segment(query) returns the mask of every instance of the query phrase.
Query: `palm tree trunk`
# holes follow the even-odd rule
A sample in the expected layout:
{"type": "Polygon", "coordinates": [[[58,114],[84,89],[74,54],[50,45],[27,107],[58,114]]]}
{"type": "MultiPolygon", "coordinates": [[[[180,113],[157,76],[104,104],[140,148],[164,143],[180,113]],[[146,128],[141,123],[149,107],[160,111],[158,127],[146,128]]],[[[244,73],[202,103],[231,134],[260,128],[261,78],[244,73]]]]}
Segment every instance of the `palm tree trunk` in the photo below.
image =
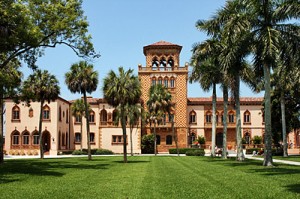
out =
{"type": "Polygon", "coordinates": [[[263,68],[264,72],[264,80],[265,94],[264,98],[265,102],[265,111],[264,115],[265,119],[265,136],[264,145],[265,143],[264,150],[264,158],[263,165],[266,166],[273,166],[272,153],[272,143],[271,124],[271,98],[270,94],[271,90],[270,77],[270,68],[267,66],[265,64],[263,68]]]}
{"type": "Polygon", "coordinates": [[[156,133],[156,120],[155,122],[156,118],[154,121],[154,153],[156,157],[157,153],[157,146],[156,133]]]}
{"type": "Polygon", "coordinates": [[[284,92],[285,91],[281,90],[281,94],[280,98],[281,108],[282,124],[282,128],[283,144],[283,157],[288,157],[287,142],[286,124],[285,115],[285,99],[284,92]]]}
{"type": "Polygon", "coordinates": [[[131,152],[131,156],[133,156],[133,146],[132,135],[133,127],[134,126],[130,125],[130,146],[131,150],[130,148],[131,152]]]}
{"type": "Polygon", "coordinates": [[[241,76],[237,75],[235,77],[235,84],[234,95],[235,101],[236,119],[236,130],[237,148],[237,161],[244,161],[245,158],[243,153],[242,142],[241,122],[240,109],[240,98],[239,94],[240,90],[240,77],[241,76]]]}
{"type": "Polygon", "coordinates": [[[42,137],[42,125],[43,107],[44,101],[41,101],[40,104],[40,111],[39,126],[39,136],[40,152],[40,158],[43,159],[44,157],[43,147],[44,145],[42,137]]]}
{"type": "Polygon", "coordinates": [[[82,127],[83,129],[82,119],[83,119],[81,115],[80,131],[81,136],[80,145],[80,151],[82,151],[82,136],[83,138],[82,133],[82,127]]]}
{"type": "Polygon", "coordinates": [[[0,164],[3,164],[4,161],[4,157],[3,150],[4,152],[3,148],[4,146],[3,139],[4,141],[3,136],[3,113],[4,115],[3,110],[3,95],[1,91],[0,102],[0,124],[1,122],[0,127],[0,164]]]}
{"type": "Polygon", "coordinates": [[[215,153],[216,139],[216,85],[217,84],[213,83],[213,94],[212,99],[213,97],[212,101],[213,99],[213,105],[212,109],[213,113],[212,130],[212,143],[211,156],[214,157],[215,157],[215,153]]]}
{"type": "Polygon", "coordinates": [[[125,110],[124,112],[124,107],[121,107],[121,123],[123,134],[123,158],[124,163],[127,163],[127,146],[126,131],[126,122],[125,118],[126,119],[124,114],[125,110]]]}
{"type": "Polygon", "coordinates": [[[92,160],[91,152],[90,137],[90,133],[89,118],[89,113],[87,101],[86,92],[83,92],[84,97],[85,111],[86,123],[87,137],[88,153],[88,160],[92,160]]]}
{"type": "Polygon", "coordinates": [[[223,111],[224,109],[223,114],[223,144],[222,157],[223,159],[227,159],[227,120],[228,104],[228,87],[225,85],[224,84],[223,91],[223,111]]]}

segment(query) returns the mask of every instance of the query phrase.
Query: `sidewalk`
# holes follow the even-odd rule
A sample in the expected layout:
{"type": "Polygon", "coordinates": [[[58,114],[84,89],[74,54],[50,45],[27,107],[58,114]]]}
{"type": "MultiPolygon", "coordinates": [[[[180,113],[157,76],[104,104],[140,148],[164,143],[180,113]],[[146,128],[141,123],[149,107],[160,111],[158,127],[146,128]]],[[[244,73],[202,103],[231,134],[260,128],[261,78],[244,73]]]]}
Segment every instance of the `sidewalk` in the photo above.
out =
{"type": "MultiPolygon", "coordinates": [[[[300,166],[300,162],[299,162],[284,160],[274,159],[273,157],[273,162],[278,163],[280,163],[292,165],[300,166]]],[[[258,157],[250,155],[245,155],[245,158],[250,159],[257,160],[261,160],[262,162],[264,158],[262,157],[258,157]]]]}

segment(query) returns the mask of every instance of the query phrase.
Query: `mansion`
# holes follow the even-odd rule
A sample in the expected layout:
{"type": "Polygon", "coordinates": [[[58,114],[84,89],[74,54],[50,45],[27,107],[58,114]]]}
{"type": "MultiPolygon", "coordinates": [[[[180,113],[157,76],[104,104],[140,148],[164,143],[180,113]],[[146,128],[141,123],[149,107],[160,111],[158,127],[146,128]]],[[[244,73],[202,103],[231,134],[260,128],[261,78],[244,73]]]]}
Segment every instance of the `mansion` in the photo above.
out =
{"type": "MultiPolygon", "coordinates": [[[[145,109],[150,87],[155,84],[162,84],[169,90],[172,95],[172,100],[175,105],[175,109],[172,114],[175,122],[175,130],[180,148],[190,147],[195,139],[199,136],[204,136],[206,140],[205,148],[210,149],[212,137],[212,99],[203,97],[195,98],[189,98],[187,95],[188,65],[180,66],[180,56],[181,46],[163,41],[161,41],[144,47],[143,51],[146,58],[146,66],[138,65],[138,76],[141,84],[142,92],[141,100],[145,109]]],[[[69,101],[60,97],[56,101],[44,104],[42,118],[43,122],[42,127],[42,136],[45,154],[55,155],[62,151],[71,150],[77,150],[81,148],[87,148],[87,140],[90,139],[92,149],[102,148],[111,150],[115,153],[123,153],[123,142],[121,125],[115,125],[113,122],[116,116],[116,110],[103,99],[89,97],[88,102],[92,110],[89,116],[91,137],[87,138],[86,130],[85,118],[80,118],[72,116],[71,111],[71,106],[74,101],[69,101]],[[81,123],[82,121],[82,134],[80,134],[81,123]]],[[[6,110],[5,117],[5,150],[9,153],[13,151],[19,154],[32,154],[34,151],[39,153],[39,138],[38,131],[40,108],[40,103],[34,101],[28,107],[25,102],[17,104],[10,100],[5,100],[5,106],[6,110]]],[[[255,136],[264,136],[264,122],[262,110],[262,106],[263,98],[243,97],[240,100],[242,135],[247,143],[251,144],[251,139],[255,136]]],[[[159,153],[163,153],[168,152],[169,148],[175,148],[175,143],[169,118],[165,118],[164,122],[157,127],[157,149],[159,153]]],[[[233,104],[229,102],[228,111],[228,121],[227,146],[231,148],[235,149],[236,145],[236,116],[233,104]]],[[[141,139],[143,135],[151,133],[150,124],[142,125],[140,121],[138,127],[132,131],[133,153],[141,154],[141,139]]],[[[223,112],[223,98],[217,98],[217,107],[216,146],[221,147],[223,143],[223,126],[222,122],[223,112]]],[[[300,132],[295,132],[290,134],[289,140],[293,140],[294,146],[299,146],[300,132]]],[[[127,131],[128,143],[127,152],[130,152],[129,142],[131,142],[129,134],[130,130],[128,125],[127,131]]]]}

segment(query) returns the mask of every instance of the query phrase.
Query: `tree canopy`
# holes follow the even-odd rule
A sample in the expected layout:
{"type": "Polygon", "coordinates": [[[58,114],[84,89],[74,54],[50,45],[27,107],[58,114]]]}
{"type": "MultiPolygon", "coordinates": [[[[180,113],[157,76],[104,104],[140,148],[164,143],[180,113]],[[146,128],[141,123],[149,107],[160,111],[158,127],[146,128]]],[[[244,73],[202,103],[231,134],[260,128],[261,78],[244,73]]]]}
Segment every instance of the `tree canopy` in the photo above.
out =
{"type": "Polygon", "coordinates": [[[95,51],[91,39],[91,35],[88,34],[88,23],[86,18],[82,9],[82,0],[17,0],[7,0],[1,1],[0,10],[0,68],[5,67],[9,62],[15,58],[25,61],[30,67],[35,67],[35,63],[38,57],[42,55],[45,48],[49,47],[53,48],[61,44],[70,47],[78,56],[86,58],[94,58],[99,56],[95,51]]]}

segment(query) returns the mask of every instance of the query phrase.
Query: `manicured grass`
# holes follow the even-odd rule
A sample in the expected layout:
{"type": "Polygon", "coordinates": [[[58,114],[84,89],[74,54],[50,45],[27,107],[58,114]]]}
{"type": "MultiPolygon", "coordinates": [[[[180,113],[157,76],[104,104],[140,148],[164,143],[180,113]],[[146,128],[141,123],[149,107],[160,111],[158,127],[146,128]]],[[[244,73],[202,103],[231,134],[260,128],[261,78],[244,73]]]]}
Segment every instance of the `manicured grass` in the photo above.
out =
{"type": "Polygon", "coordinates": [[[287,157],[279,156],[273,156],[273,159],[287,160],[290,161],[300,162],[300,155],[291,155],[287,157]]]}
{"type": "Polygon", "coordinates": [[[83,158],[47,159],[41,160],[37,159],[25,160],[7,160],[4,164],[0,166],[0,198],[66,198],[68,199],[79,198],[187,198],[295,198],[300,197],[300,167],[280,164],[272,168],[264,168],[261,161],[247,160],[242,163],[237,162],[233,159],[224,161],[219,158],[213,159],[209,157],[179,157],[145,156],[129,157],[129,163],[126,164],[122,163],[122,156],[114,157],[93,157],[93,161],[89,161],[83,158]]]}

